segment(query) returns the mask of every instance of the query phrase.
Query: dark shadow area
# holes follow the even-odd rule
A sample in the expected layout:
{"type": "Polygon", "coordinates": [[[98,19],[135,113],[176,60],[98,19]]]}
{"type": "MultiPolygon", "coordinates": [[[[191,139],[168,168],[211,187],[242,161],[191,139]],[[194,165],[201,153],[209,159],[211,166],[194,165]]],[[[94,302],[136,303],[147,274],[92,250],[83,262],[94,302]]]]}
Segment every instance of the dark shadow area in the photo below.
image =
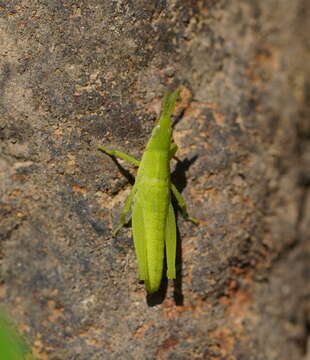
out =
{"type": "Polygon", "coordinates": [[[178,158],[174,158],[177,160],[177,164],[175,168],[175,169],[171,175],[171,181],[176,187],[180,193],[183,191],[187,184],[186,173],[192,164],[197,160],[198,156],[197,154],[190,159],[179,160],[178,158]]]}
{"type": "Polygon", "coordinates": [[[126,169],[121,165],[115,157],[107,154],[105,154],[111,158],[118,168],[118,169],[123,176],[127,178],[128,182],[133,186],[135,181],[135,177],[126,169]]]}
{"type": "MultiPolygon", "coordinates": [[[[177,225],[177,238],[176,261],[176,278],[174,281],[174,291],[173,295],[175,302],[176,306],[183,306],[184,298],[182,288],[182,241],[179,230],[177,225]]],[[[171,180],[181,194],[187,184],[186,173],[190,167],[196,160],[199,157],[196,155],[190,159],[180,160],[176,158],[177,162],[175,169],[171,175],[171,180]]],[[[172,195],[172,203],[175,211],[176,223],[178,223],[179,214],[180,214],[179,208],[176,199],[172,195]]]]}
{"type": "MultiPolygon", "coordinates": [[[[157,292],[151,294],[147,294],[146,297],[147,305],[151,307],[161,304],[164,300],[166,296],[167,292],[168,285],[168,281],[166,277],[167,276],[163,276],[160,288],[159,289],[157,292]]],[[[163,273],[164,275],[166,272],[166,266],[164,266],[163,273]]]]}
{"type": "MultiPolygon", "coordinates": [[[[182,277],[183,279],[182,270],[182,253],[181,238],[180,233],[178,227],[177,228],[177,238],[176,259],[176,279],[174,279],[174,288],[173,297],[176,305],[178,306],[182,306],[184,302],[184,297],[182,289],[182,277]]],[[[178,213],[176,211],[176,223],[178,218],[178,213]]],[[[177,205],[175,205],[173,200],[173,205],[175,210],[177,205]]]]}

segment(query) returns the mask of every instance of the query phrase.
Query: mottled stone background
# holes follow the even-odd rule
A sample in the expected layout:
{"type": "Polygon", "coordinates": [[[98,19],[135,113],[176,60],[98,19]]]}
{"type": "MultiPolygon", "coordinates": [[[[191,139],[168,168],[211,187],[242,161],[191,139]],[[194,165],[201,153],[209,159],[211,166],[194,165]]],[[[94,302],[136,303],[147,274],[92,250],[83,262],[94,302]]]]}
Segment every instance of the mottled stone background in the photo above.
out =
{"type": "MultiPolygon", "coordinates": [[[[217,0],[153,0],[41,0],[0,0],[0,215],[0,253],[1,259],[0,296],[31,343],[38,359],[65,360],[125,359],[216,360],[310,360],[310,287],[309,283],[310,173],[310,39],[310,3],[306,0],[217,0]],[[98,142],[140,156],[156,119],[166,86],[181,88],[175,133],[180,163],[172,162],[174,182],[187,200],[191,215],[200,219],[200,226],[196,227],[179,216],[178,280],[174,283],[166,282],[158,295],[147,298],[142,284],[137,281],[137,269],[130,228],[124,228],[116,238],[111,238],[111,228],[116,225],[122,204],[131,186],[111,159],[95,149],[98,142]]],[[[120,162],[133,176],[136,170],[120,162]]]]}

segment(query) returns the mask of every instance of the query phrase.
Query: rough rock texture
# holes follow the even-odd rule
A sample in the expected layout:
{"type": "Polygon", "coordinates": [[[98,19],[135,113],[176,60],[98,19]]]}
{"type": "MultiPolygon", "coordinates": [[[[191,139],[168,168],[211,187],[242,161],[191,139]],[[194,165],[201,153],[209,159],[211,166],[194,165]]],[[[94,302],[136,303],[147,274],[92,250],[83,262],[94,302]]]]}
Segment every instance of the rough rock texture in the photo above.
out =
{"type": "MultiPolygon", "coordinates": [[[[32,343],[38,359],[67,360],[124,359],[310,360],[309,243],[310,215],[310,108],[310,3],[306,0],[242,0],[158,1],[140,0],[66,0],[13,0],[0,2],[0,191],[0,236],[1,276],[0,296],[32,343]],[[111,159],[95,149],[98,142],[139,156],[154,124],[166,86],[180,86],[182,90],[175,133],[180,163],[174,164],[174,182],[187,199],[190,213],[201,220],[198,228],[179,217],[178,280],[174,283],[164,282],[161,293],[147,298],[142,284],[137,281],[137,270],[130,228],[122,230],[116,239],[111,237],[111,227],[116,225],[122,203],[131,186],[111,159]]],[[[136,170],[124,165],[133,175],[136,170]]]]}

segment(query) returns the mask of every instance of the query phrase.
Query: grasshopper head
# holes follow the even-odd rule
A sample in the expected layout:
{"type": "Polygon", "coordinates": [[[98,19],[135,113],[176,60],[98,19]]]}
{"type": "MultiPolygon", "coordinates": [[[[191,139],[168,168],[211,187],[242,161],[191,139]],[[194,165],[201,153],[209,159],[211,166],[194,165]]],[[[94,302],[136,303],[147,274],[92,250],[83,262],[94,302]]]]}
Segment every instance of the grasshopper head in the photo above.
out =
{"type": "Polygon", "coordinates": [[[148,149],[169,151],[171,143],[172,133],[171,116],[173,112],[177,98],[179,94],[179,90],[175,89],[172,94],[167,89],[163,103],[162,110],[159,120],[159,122],[152,131],[152,135],[147,146],[148,149]]]}

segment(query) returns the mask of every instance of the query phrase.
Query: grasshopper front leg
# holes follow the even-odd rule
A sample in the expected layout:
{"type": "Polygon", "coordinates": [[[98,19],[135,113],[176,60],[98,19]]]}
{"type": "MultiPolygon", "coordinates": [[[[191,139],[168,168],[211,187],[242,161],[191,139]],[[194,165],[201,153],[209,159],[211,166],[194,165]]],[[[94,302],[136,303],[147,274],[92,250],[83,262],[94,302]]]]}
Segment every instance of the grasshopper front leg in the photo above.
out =
{"type": "Polygon", "coordinates": [[[169,159],[172,159],[175,155],[178,149],[178,146],[174,143],[172,143],[169,151],[169,159]]]}
{"type": "Polygon", "coordinates": [[[113,157],[119,158],[135,166],[139,166],[140,165],[140,161],[129,155],[123,152],[118,150],[114,150],[108,149],[102,146],[98,146],[98,149],[103,152],[113,157]]]}
{"type": "MultiPolygon", "coordinates": [[[[133,188],[126,199],[125,202],[120,218],[120,223],[118,227],[112,232],[112,236],[116,236],[117,234],[120,230],[130,219],[126,219],[128,213],[131,207],[134,196],[136,192],[136,190],[135,185],[133,188]]],[[[126,161],[131,164],[135,166],[139,166],[140,162],[140,161],[125,153],[121,151],[108,149],[102,146],[98,146],[98,149],[103,152],[113,157],[119,158],[126,161]]]]}
{"type": "Polygon", "coordinates": [[[136,192],[136,190],[134,186],[133,188],[126,199],[125,202],[120,218],[120,223],[118,227],[112,232],[112,236],[115,237],[120,230],[130,219],[126,219],[126,217],[131,207],[134,196],[136,192]]]}
{"type": "Polygon", "coordinates": [[[190,221],[196,225],[200,224],[199,223],[198,220],[190,217],[187,211],[187,208],[186,203],[181,194],[173,184],[171,182],[171,190],[176,199],[179,206],[181,210],[181,212],[183,216],[186,220],[190,221]]]}

